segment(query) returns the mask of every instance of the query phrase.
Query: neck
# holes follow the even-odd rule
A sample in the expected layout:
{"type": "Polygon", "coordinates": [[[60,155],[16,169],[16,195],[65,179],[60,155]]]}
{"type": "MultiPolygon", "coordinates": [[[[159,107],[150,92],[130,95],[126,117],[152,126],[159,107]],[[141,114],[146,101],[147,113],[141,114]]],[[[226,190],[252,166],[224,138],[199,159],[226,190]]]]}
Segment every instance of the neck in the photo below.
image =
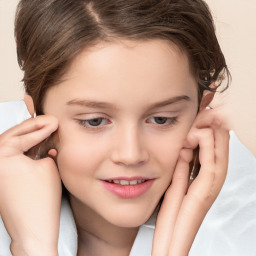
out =
{"type": "Polygon", "coordinates": [[[71,196],[70,199],[71,206],[76,224],[78,233],[78,256],[96,256],[100,255],[109,256],[107,255],[116,256],[128,256],[139,228],[125,228],[116,226],[110,223],[103,218],[94,211],[75,198],[71,196]]]}

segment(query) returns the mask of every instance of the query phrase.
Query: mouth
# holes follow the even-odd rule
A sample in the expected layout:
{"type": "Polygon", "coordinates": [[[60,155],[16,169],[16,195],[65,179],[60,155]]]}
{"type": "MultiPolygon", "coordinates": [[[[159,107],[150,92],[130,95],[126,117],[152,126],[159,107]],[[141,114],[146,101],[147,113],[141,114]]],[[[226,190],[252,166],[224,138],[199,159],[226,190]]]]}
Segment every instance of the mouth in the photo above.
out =
{"type": "Polygon", "coordinates": [[[155,179],[151,179],[145,178],[138,177],[134,178],[119,178],[111,179],[101,180],[106,190],[119,197],[124,198],[135,198],[140,196],[147,192],[155,181],[155,179]]]}
{"type": "Polygon", "coordinates": [[[120,179],[122,180],[115,179],[113,180],[104,180],[109,183],[118,184],[124,186],[129,186],[127,185],[133,186],[143,183],[147,181],[147,179],[142,179],[128,180],[120,179]]]}

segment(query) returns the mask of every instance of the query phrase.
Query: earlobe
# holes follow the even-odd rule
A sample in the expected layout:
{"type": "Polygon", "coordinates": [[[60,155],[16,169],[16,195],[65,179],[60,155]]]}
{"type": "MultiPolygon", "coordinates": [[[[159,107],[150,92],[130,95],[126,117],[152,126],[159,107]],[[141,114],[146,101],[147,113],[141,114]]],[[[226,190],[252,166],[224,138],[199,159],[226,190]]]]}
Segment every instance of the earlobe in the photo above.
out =
{"type": "Polygon", "coordinates": [[[48,155],[54,159],[56,158],[58,153],[56,149],[51,149],[48,151],[48,155]]]}
{"type": "Polygon", "coordinates": [[[26,93],[24,97],[24,101],[28,110],[28,111],[32,118],[33,116],[34,118],[35,110],[33,100],[31,96],[26,93]]]}

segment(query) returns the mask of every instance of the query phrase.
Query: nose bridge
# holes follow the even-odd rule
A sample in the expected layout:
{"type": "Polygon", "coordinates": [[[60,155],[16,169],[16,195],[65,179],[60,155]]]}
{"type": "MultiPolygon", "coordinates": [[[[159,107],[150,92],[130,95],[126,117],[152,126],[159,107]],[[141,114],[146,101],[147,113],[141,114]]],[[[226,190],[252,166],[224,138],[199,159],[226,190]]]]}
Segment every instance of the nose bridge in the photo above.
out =
{"type": "Polygon", "coordinates": [[[138,124],[130,123],[128,124],[123,126],[118,129],[115,139],[114,148],[112,154],[112,160],[116,163],[126,165],[139,165],[146,162],[147,161],[149,156],[145,145],[144,142],[143,130],[140,128],[138,124]]]}

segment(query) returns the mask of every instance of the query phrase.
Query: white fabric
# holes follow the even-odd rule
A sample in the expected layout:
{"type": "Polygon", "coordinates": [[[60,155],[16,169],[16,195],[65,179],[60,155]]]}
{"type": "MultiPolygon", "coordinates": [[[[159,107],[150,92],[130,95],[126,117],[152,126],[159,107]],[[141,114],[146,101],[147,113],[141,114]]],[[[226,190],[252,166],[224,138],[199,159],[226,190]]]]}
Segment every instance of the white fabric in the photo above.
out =
{"type": "Polygon", "coordinates": [[[15,101],[0,103],[0,134],[4,132],[6,130],[30,117],[30,116],[25,105],[23,100],[19,101],[15,101]]]}
{"type": "Polygon", "coordinates": [[[229,255],[236,256],[256,256],[256,159],[245,146],[244,147],[232,131],[231,131],[229,162],[228,174],[222,190],[214,204],[208,213],[203,223],[195,240],[190,253],[189,256],[225,256],[229,255]]]}
{"type": "MultiPolygon", "coordinates": [[[[229,169],[227,178],[220,195],[207,215],[202,225],[191,249],[190,256],[225,256],[229,255],[236,256],[256,256],[256,189],[256,158],[242,145],[233,132],[231,132],[229,169]]],[[[77,234],[75,224],[70,207],[67,201],[63,200],[62,204],[60,225],[59,244],[59,252],[60,256],[75,256],[77,248],[77,234]]],[[[29,117],[23,101],[14,102],[0,103],[0,133],[29,117]]],[[[140,228],[129,256],[151,256],[152,241],[154,230],[154,226],[155,216],[142,226],[140,228]]],[[[0,256],[11,256],[9,249],[10,239],[0,218],[0,256]]]]}

